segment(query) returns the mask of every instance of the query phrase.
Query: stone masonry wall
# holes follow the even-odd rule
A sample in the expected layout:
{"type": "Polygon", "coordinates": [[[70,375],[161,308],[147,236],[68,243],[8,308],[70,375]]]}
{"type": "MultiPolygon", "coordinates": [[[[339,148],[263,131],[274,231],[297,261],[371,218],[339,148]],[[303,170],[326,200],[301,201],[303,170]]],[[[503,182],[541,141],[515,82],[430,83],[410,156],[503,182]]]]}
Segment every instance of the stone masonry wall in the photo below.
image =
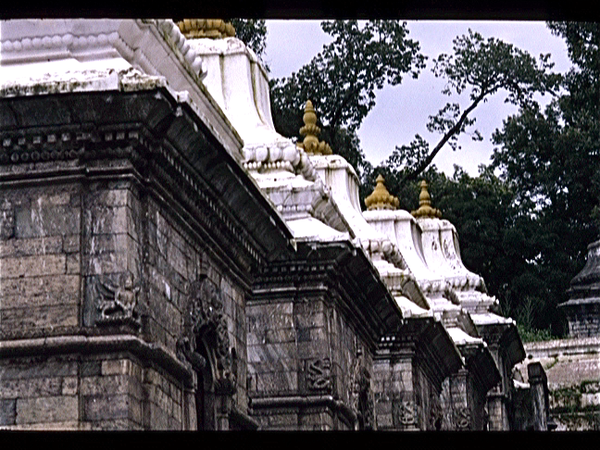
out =
{"type": "MultiPolygon", "coordinates": [[[[372,363],[367,351],[362,347],[354,329],[336,309],[333,303],[320,296],[308,295],[303,297],[299,299],[287,297],[265,301],[255,300],[248,305],[248,317],[249,390],[252,400],[254,418],[260,422],[262,429],[277,430],[293,429],[312,430],[353,429],[358,401],[356,387],[361,366],[371,372],[372,363]]],[[[364,397],[371,395],[369,391],[364,397]]]]}
{"type": "Polygon", "coordinates": [[[82,211],[79,185],[65,185],[49,189],[42,187],[32,187],[25,191],[4,189],[0,194],[1,215],[0,252],[0,335],[12,335],[24,332],[34,335],[43,335],[51,332],[56,333],[79,324],[80,291],[82,281],[80,236],[82,211]]]}
{"type": "Polygon", "coordinates": [[[414,379],[412,358],[408,356],[404,358],[396,358],[392,361],[386,360],[375,361],[374,370],[375,412],[378,430],[417,430],[419,412],[416,408],[414,390],[414,379]]]}
{"type": "MultiPolygon", "coordinates": [[[[111,182],[73,183],[2,190],[0,194],[0,338],[9,339],[88,334],[136,333],[135,328],[141,326],[142,334],[175,356],[177,339],[181,336],[184,310],[190,296],[189,285],[202,271],[221,290],[229,336],[237,358],[235,366],[237,383],[234,401],[238,410],[247,412],[244,290],[222,267],[212,262],[202,243],[176,225],[165,208],[139,192],[132,182],[123,180],[111,182]],[[117,289],[125,290],[136,305],[128,320],[100,312],[99,301],[113,298],[117,289]],[[128,278],[132,281],[130,287],[124,284],[128,278]]],[[[67,354],[0,359],[0,428],[132,429],[182,429],[187,424],[195,428],[193,405],[186,405],[184,387],[164,370],[130,355],[100,354],[96,355],[67,354]]]]}

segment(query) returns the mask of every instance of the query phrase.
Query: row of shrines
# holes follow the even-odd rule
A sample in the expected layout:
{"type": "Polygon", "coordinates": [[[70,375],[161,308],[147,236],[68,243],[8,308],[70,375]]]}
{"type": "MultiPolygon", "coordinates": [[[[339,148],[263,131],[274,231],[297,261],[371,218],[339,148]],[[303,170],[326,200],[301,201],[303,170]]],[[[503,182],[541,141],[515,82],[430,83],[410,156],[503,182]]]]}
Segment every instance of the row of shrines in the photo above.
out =
{"type": "Polygon", "coordinates": [[[497,300],[487,295],[484,280],[462,266],[455,227],[432,208],[426,184],[422,183],[421,207],[412,214],[401,210],[380,176],[363,212],[358,199],[358,179],[352,167],[318,137],[317,116],[309,101],[304,112],[303,142],[296,143],[274,132],[266,73],[255,56],[222,20],[13,20],[2,22],[0,135],[0,429],[343,430],[491,430],[548,429],[548,401],[543,368],[530,363],[528,383],[513,380],[513,367],[526,357],[514,320],[500,316],[497,300]]]}

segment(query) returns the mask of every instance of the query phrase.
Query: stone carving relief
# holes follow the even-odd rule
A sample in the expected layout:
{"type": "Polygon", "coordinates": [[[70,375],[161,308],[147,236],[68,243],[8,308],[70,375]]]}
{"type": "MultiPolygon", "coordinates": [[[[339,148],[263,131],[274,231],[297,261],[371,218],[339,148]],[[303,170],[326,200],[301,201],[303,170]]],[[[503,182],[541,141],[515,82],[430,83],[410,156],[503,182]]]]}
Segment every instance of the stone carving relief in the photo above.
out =
{"type": "Polygon", "coordinates": [[[412,426],[416,426],[417,422],[417,413],[415,405],[412,401],[401,400],[397,400],[392,403],[392,412],[394,423],[405,427],[412,426]]]}
{"type": "Polygon", "coordinates": [[[114,282],[107,276],[95,278],[94,291],[95,289],[95,303],[97,315],[96,322],[97,325],[112,325],[129,324],[139,328],[140,322],[136,309],[140,287],[133,279],[133,275],[128,272],[119,277],[118,283],[114,282]]]}
{"type": "Polygon", "coordinates": [[[306,368],[307,385],[310,390],[323,390],[331,388],[331,362],[329,358],[322,358],[320,359],[308,360],[306,368]]]}
{"type": "Polygon", "coordinates": [[[4,240],[8,240],[14,236],[15,223],[15,219],[14,210],[12,203],[5,199],[4,202],[0,204],[0,239],[4,240]]]}
{"type": "Polygon", "coordinates": [[[215,391],[228,392],[233,390],[236,382],[230,343],[227,328],[227,322],[223,312],[224,307],[222,293],[212,281],[204,276],[197,281],[191,284],[188,308],[184,321],[184,331],[177,343],[179,356],[189,361],[196,370],[202,370],[208,366],[212,372],[212,377],[215,383],[215,391]]]}
{"type": "Polygon", "coordinates": [[[358,400],[357,408],[358,412],[360,429],[369,430],[373,430],[375,427],[374,400],[373,393],[371,387],[371,376],[366,368],[362,367],[358,378],[357,387],[358,400]]]}
{"type": "Polygon", "coordinates": [[[454,410],[454,423],[455,429],[460,430],[466,430],[470,429],[471,423],[471,412],[469,408],[464,406],[458,408],[454,410]]]}
{"type": "Polygon", "coordinates": [[[443,412],[438,397],[434,395],[430,395],[430,406],[429,425],[428,429],[433,430],[442,430],[443,412]]]}

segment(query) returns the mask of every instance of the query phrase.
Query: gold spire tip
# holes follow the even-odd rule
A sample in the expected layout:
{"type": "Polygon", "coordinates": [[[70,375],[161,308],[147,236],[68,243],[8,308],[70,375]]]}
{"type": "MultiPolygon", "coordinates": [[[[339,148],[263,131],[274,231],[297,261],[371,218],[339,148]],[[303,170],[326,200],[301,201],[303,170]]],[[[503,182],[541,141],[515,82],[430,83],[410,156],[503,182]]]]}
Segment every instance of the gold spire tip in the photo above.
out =
{"type": "Polygon", "coordinates": [[[411,211],[412,215],[417,218],[441,218],[441,210],[431,207],[431,197],[428,191],[428,183],[423,179],[420,183],[421,191],[419,197],[419,207],[417,210],[411,211]]]}
{"type": "Polygon", "coordinates": [[[373,192],[369,196],[365,198],[365,204],[368,210],[394,210],[398,208],[399,204],[398,198],[390,194],[385,185],[385,179],[380,173],[376,180],[376,186],[373,192]]]}
{"type": "Polygon", "coordinates": [[[317,116],[312,103],[309,99],[305,105],[303,118],[304,126],[299,131],[302,136],[305,136],[303,142],[297,145],[310,154],[319,154],[328,155],[332,154],[332,149],[326,142],[317,140],[321,130],[316,124],[317,122],[317,116]]]}
{"type": "Polygon", "coordinates": [[[189,39],[200,38],[210,38],[217,39],[235,36],[235,30],[232,24],[221,19],[184,19],[176,23],[184,36],[189,39]]]}

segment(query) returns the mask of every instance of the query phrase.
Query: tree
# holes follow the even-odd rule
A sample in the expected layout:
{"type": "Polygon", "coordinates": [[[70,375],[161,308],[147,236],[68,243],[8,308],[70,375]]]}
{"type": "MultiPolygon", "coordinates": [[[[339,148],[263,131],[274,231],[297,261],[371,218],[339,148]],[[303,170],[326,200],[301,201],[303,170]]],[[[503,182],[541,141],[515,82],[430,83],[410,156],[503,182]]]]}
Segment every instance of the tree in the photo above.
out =
{"type": "Polygon", "coordinates": [[[267,71],[269,71],[269,67],[263,59],[266,48],[267,29],[265,20],[261,19],[246,19],[234,18],[229,20],[236,32],[236,37],[242,41],[250,48],[254,51],[267,71]]]}
{"type": "Polygon", "coordinates": [[[528,273],[542,284],[538,286],[529,279],[513,280],[514,287],[527,292],[533,284],[535,292],[529,294],[528,300],[541,297],[534,322],[535,327],[551,326],[556,333],[560,328],[560,314],[556,306],[567,299],[566,292],[570,281],[584,265],[587,245],[598,237],[597,218],[600,194],[600,24],[563,23],[549,23],[550,30],[565,39],[570,57],[574,65],[562,80],[562,93],[543,110],[535,104],[524,104],[517,114],[506,119],[501,130],[494,133],[493,140],[498,147],[493,154],[491,167],[500,171],[502,180],[513,187],[516,201],[524,216],[534,221],[535,227],[527,241],[534,263],[528,273]]]}
{"type": "Polygon", "coordinates": [[[280,134],[289,137],[297,137],[302,124],[302,109],[307,100],[311,99],[321,121],[322,134],[320,138],[329,142],[335,152],[345,157],[361,175],[369,166],[360,147],[356,132],[364,119],[375,105],[375,92],[387,84],[395,85],[401,83],[404,75],[408,73],[415,77],[424,66],[425,57],[419,53],[419,43],[407,38],[408,32],[405,22],[374,20],[360,24],[355,20],[343,21],[324,21],[321,26],[324,31],[333,37],[333,41],[325,46],[310,62],[288,77],[271,80],[271,101],[275,127],[280,134]]]}
{"type": "MultiPolygon", "coordinates": [[[[522,105],[532,104],[534,93],[553,93],[560,77],[547,71],[553,66],[549,61],[549,55],[541,55],[539,61],[526,52],[495,38],[484,39],[480,34],[469,30],[468,35],[460,36],[454,39],[453,55],[441,54],[434,61],[433,73],[437,77],[445,78],[447,83],[442,93],[446,95],[460,95],[468,92],[468,104],[464,109],[457,102],[448,102],[435,116],[430,116],[427,127],[430,132],[438,132],[443,136],[433,148],[418,134],[410,144],[397,147],[388,161],[398,169],[403,171],[402,181],[415,180],[431,163],[436,156],[447,143],[453,150],[457,149],[458,136],[474,124],[475,120],[471,115],[477,106],[501,90],[507,93],[506,102],[522,105]]],[[[481,140],[483,136],[475,129],[471,137],[476,140],[481,140]]]]}

